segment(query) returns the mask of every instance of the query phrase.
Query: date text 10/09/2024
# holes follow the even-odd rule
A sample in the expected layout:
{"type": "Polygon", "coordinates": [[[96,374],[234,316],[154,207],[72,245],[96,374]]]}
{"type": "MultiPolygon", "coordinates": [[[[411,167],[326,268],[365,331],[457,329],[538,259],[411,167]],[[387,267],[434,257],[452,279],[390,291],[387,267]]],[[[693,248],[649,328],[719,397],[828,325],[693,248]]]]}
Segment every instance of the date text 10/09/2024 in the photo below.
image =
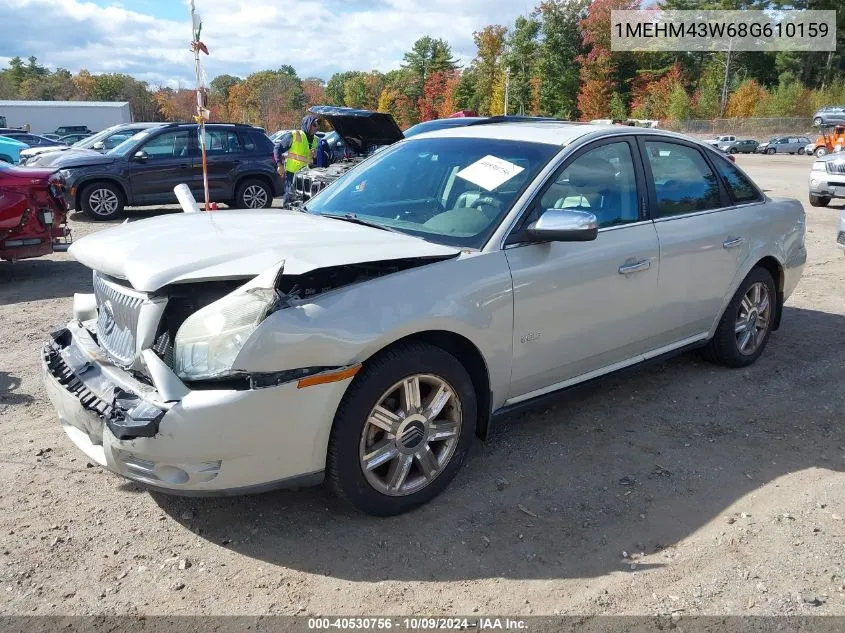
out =
{"type": "Polygon", "coordinates": [[[413,631],[422,630],[528,630],[528,625],[525,620],[506,618],[485,617],[467,618],[427,618],[423,617],[379,618],[368,618],[355,617],[351,618],[308,618],[308,629],[318,631],[341,630],[388,630],[392,629],[413,631]]]}

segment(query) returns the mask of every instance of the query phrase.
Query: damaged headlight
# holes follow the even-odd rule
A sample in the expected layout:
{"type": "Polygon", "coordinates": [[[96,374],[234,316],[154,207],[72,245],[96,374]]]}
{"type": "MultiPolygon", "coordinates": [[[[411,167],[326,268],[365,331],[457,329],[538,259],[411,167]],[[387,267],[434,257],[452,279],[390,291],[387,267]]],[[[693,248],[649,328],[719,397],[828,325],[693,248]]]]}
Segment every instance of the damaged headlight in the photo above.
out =
{"type": "Polygon", "coordinates": [[[173,353],[174,370],[179,377],[186,380],[200,380],[224,377],[232,373],[233,363],[249,337],[263,320],[277,307],[280,297],[276,288],[276,279],[281,274],[282,264],[257,277],[247,284],[193,314],[182,323],[175,337],[173,353]]]}

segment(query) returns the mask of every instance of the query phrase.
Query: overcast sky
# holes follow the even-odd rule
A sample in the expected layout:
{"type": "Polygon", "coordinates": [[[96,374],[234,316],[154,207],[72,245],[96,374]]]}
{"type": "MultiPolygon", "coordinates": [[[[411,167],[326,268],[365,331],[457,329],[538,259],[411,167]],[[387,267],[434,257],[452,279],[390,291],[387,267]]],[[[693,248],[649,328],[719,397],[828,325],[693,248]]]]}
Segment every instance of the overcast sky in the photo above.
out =
{"type": "MultiPolygon", "coordinates": [[[[202,39],[210,49],[210,56],[202,59],[209,81],[222,72],[242,76],[258,70],[278,68],[282,64],[291,64],[301,77],[316,76],[326,80],[335,72],[347,70],[389,70],[399,67],[403,55],[417,38],[427,34],[449,41],[458,60],[467,62],[475,55],[472,32],[492,23],[511,25],[518,15],[530,12],[536,1],[526,0],[194,0],[203,20],[202,39]]],[[[189,50],[190,30],[187,0],[0,0],[0,63],[4,68],[11,57],[35,55],[48,68],[64,67],[75,73],[84,67],[93,73],[112,72],[128,73],[153,85],[193,84],[193,58],[189,50]]]]}

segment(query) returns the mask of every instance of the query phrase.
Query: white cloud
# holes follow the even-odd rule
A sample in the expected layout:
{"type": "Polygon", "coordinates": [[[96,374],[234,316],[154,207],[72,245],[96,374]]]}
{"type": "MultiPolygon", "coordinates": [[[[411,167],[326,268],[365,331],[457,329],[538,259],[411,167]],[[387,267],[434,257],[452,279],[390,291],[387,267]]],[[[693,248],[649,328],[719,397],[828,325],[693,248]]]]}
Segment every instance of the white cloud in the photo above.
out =
{"type": "MultiPolygon", "coordinates": [[[[452,0],[363,0],[360,7],[345,0],[307,0],[278,4],[253,0],[195,0],[203,21],[202,38],[212,54],[202,59],[209,79],[221,73],[243,76],[256,71],[291,64],[302,77],[317,76],[327,79],[332,73],[347,70],[396,69],[415,40],[426,34],[449,41],[458,60],[468,62],[475,52],[471,33],[490,23],[510,24],[517,15],[528,12],[534,4],[504,0],[465,0],[457,4],[452,0]]],[[[188,48],[190,33],[187,5],[183,1],[185,20],[167,20],[117,4],[105,8],[82,0],[0,0],[0,27],[5,34],[14,33],[15,37],[0,37],[0,63],[16,55],[35,55],[41,63],[74,71],[85,68],[92,72],[125,72],[156,85],[193,84],[193,60],[188,48]]],[[[154,2],[136,2],[138,6],[151,7],[154,2]]]]}

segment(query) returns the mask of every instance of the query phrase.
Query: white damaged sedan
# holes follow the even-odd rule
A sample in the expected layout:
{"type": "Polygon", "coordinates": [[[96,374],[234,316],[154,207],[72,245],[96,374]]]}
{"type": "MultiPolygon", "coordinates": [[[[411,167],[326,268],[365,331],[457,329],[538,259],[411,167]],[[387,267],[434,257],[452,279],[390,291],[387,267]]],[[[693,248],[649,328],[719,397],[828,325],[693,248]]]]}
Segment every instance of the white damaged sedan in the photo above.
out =
{"type": "Polygon", "coordinates": [[[363,511],[378,515],[398,514],[423,504],[443,490],[462,465],[474,436],[487,436],[493,418],[577,384],[656,357],[699,347],[706,358],[729,367],[747,367],[763,353],[772,332],[780,326],[782,307],[798,283],[806,260],[804,207],[794,199],[769,199],[740,168],[715,149],[682,136],[653,130],[546,122],[502,123],[489,123],[417,135],[392,145],[342,176],[300,210],[232,211],[176,214],[121,225],[77,240],[69,252],[92,271],[93,294],[75,296],[73,320],[53,332],[43,351],[43,380],[66,433],[92,460],[123,476],[157,490],[186,495],[237,494],[323,482],[363,511]]]}

